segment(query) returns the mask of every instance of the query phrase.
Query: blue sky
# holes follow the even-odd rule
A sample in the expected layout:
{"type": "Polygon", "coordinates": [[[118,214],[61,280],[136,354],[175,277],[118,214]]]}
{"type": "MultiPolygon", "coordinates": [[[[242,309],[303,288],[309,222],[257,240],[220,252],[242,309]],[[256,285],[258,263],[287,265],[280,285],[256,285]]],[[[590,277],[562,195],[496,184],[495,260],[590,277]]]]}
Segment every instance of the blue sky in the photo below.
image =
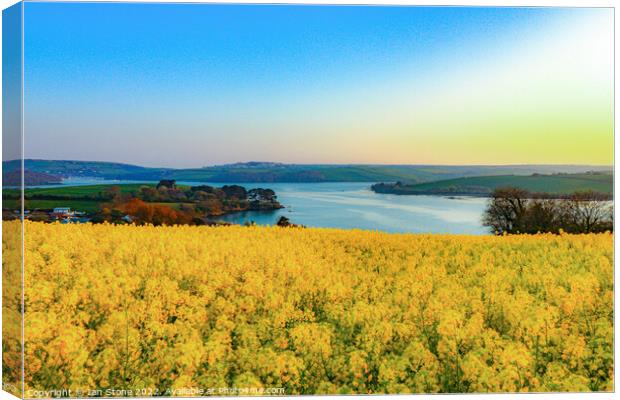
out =
{"type": "Polygon", "coordinates": [[[613,14],[609,9],[441,8],[403,7],[82,3],[32,3],[25,5],[25,117],[26,157],[116,161],[155,166],[197,166],[253,160],[311,163],[433,163],[437,164],[540,163],[605,163],[610,162],[612,78],[611,41],[613,14]],[[528,151],[524,142],[539,137],[550,143],[565,142],[552,154],[528,151]],[[497,151],[496,146],[513,142],[512,151],[497,151]]]}
{"type": "Polygon", "coordinates": [[[2,107],[3,114],[2,125],[2,160],[14,160],[22,157],[21,125],[21,110],[22,100],[21,96],[22,72],[22,50],[20,34],[22,30],[21,3],[3,10],[2,37],[2,66],[3,70],[2,79],[2,94],[3,98],[2,107]]]}

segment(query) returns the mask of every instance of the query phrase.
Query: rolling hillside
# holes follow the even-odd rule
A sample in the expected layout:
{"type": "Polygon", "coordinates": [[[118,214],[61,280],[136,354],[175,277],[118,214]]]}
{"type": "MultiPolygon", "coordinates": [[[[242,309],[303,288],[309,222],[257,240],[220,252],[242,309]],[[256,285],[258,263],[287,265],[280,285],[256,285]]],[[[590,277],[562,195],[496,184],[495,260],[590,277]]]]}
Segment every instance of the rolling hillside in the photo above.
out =
{"type": "MultiPolygon", "coordinates": [[[[539,165],[485,166],[395,165],[353,165],[287,164],[268,162],[252,162],[184,169],[162,168],[151,168],[119,163],[83,161],[49,160],[40,160],[26,159],[25,170],[64,178],[71,177],[87,177],[108,179],[156,181],[162,179],[175,179],[181,181],[215,182],[226,183],[312,182],[394,182],[421,183],[425,182],[486,175],[520,175],[566,173],[583,173],[589,171],[612,171],[610,166],[539,165]]],[[[19,160],[3,162],[3,175],[19,170],[20,166],[19,160]]]]}
{"type": "Polygon", "coordinates": [[[578,191],[590,190],[613,195],[613,173],[581,173],[577,174],[527,175],[529,176],[508,175],[468,177],[415,184],[378,184],[371,186],[376,193],[383,193],[407,195],[425,194],[432,195],[488,195],[496,188],[509,186],[522,188],[531,192],[563,195],[578,191]]]}

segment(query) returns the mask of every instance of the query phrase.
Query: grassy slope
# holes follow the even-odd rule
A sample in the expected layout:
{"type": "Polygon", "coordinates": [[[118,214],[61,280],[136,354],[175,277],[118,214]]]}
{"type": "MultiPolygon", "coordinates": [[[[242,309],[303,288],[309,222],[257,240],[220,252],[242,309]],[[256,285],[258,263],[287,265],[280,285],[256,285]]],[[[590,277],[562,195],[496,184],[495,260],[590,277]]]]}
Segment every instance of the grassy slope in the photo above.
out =
{"type": "Polygon", "coordinates": [[[521,176],[513,175],[469,177],[417,184],[404,186],[407,193],[422,193],[447,192],[452,188],[454,192],[475,188],[487,189],[489,192],[498,187],[512,186],[522,188],[534,192],[544,192],[554,194],[567,194],[576,191],[591,190],[611,194],[613,190],[613,174],[594,175],[590,174],[571,174],[569,175],[555,175],[521,176]]]}
{"type": "Polygon", "coordinates": [[[304,166],[294,165],[281,168],[243,168],[211,167],[207,168],[169,171],[166,176],[177,180],[215,182],[244,182],[248,181],[267,182],[292,182],[305,181],[300,176],[307,175],[314,177],[316,181],[335,182],[372,182],[382,180],[404,180],[416,182],[422,181],[414,168],[401,167],[379,166],[326,166],[314,165],[304,166]]]}
{"type": "MultiPolygon", "coordinates": [[[[99,211],[102,201],[86,199],[85,197],[97,195],[112,186],[119,186],[122,193],[135,193],[142,186],[146,184],[124,184],[122,185],[100,185],[78,186],[70,187],[62,186],[47,188],[34,188],[25,190],[25,208],[30,210],[37,209],[51,209],[57,207],[69,207],[74,210],[89,212],[99,211]],[[32,195],[41,197],[48,196],[51,198],[43,198],[31,199],[32,195]]],[[[19,191],[15,189],[3,189],[3,209],[16,209],[20,206],[18,201],[19,191]]]]}
{"type": "MultiPolygon", "coordinates": [[[[30,210],[35,209],[51,209],[57,207],[69,207],[74,210],[89,212],[98,211],[103,201],[94,199],[89,199],[86,197],[96,195],[113,186],[118,186],[122,193],[128,193],[135,194],[141,186],[156,186],[151,184],[122,184],[120,185],[99,185],[77,186],[72,187],[68,186],[61,186],[46,188],[33,188],[25,190],[25,208],[30,210]],[[49,198],[39,198],[33,199],[32,196],[36,196],[40,197],[49,196],[49,198]]],[[[19,208],[18,195],[19,197],[19,191],[15,189],[3,189],[3,209],[15,209],[19,208]]],[[[154,204],[171,207],[175,209],[179,209],[183,203],[175,202],[154,202],[154,204]]],[[[189,189],[189,186],[179,185],[178,188],[185,190],[189,189]]],[[[193,203],[185,203],[185,205],[193,206],[193,203]]]]}
{"type": "MultiPolygon", "coordinates": [[[[60,176],[87,177],[97,177],[111,179],[144,180],[157,180],[165,178],[190,181],[213,182],[307,182],[317,181],[332,182],[354,181],[365,182],[391,182],[400,181],[412,183],[426,182],[470,176],[505,175],[528,175],[535,172],[546,174],[559,172],[572,173],[579,173],[591,170],[610,170],[612,167],[590,166],[553,165],[475,166],[400,165],[321,165],[283,164],[250,166],[246,165],[225,165],[186,169],[150,168],[118,163],[53,160],[25,160],[26,169],[60,176]]],[[[16,161],[3,162],[3,172],[15,171],[21,164],[16,161]]]]}
{"type": "MultiPolygon", "coordinates": [[[[56,207],[70,207],[71,209],[86,212],[94,212],[99,210],[101,202],[97,201],[81,200],[38,200],[26,200],[25,205],[25,209],[29,210],[40,209],[52,209],[56,207]]],[[[12,199],[3,200],[3,209],[19,209],[19,204],[18,200],[12,199]]]]}
{"type": "MultiPolygon", "coordinates": [[[[45,188],[30,188],[25,190],[25,199],[34,196],[61,196],[65,198],[71,198],[69,197],[80,198],[90,196],[103,192],[113,186],[119,187],[122,193],[136,193],[140,187],[145,186],[156,187],[153,184],[141,183],[135,184],[110,184],[96,185],[74,186],[60,186],[45,188]]],[[[3,189],[3,194],[7,197],[16,197],[20,192],[16,189],[3,189]]],[[[179,185],[178,187],[182,190],[188,189],[188,186],[179,185]]]]}
{"type": "MultiPolygon", "coordinates": [[[[231,183],[238,182],[313,182],[317,181],[328,182],[357,182],[402,181],[412,183],[418,183],[458,178],[467,176],[494,175],[528,175],[533,173],[576,172],[588,171],[590,167],[556,166],[432,166],[410,165],[284,165],[286,166],[260,167],[216,166],[203,168],[166,170],[148,169],[132,172],[125,176],[126,179],[138,179],[155,180],[163,178],[187,181],[231,183]]],[[[592,167],[595,171],[600,168],[592,167]]],[[[114,175],[120,178],[124,176],[114,175]]]]}
{"type": "MultiPolygon", "coordinates": [[[[41,160],[29,159],[25,161],[25,168],[32,171],[43,172],[60,176],[76,176],[109,177],[122,176],[129,174],[164,171],[160,168],[149,168],[127,164],[108,162],[84,161],[52,160],[41,160]]],[[[21,167],[17,160],[3,161],[3,171],[9,171],[17,170],[21,167]]]]}
{"type": "MultiPolygon", "coordinates": [[[[61,186],[49,188],[34,188],[25,190],[25,208],[30,210],[35,209],[51,209],[57,207],[69,207],[74,210],[89,212],[99,211],[102,201],[86,199],[83,197],[96,195],[104,191],[114,185],[92,185],[90,186],[77,186],[73,187],[61,186]],[[41,197],[48,196],[52,197],[47,199],[43,198],[33,199],[31,197],[36,195],[41,197]],[[60,197],[55,199],[53,197],[60,197]]],[[[19,191],[15,189],[3,189],[3,209],[15,209],[19,207],[18,199],[19,191]]],[[[133,193],[139,189],[142,184],[128,184],[124,185],[118,185],[123,193],[133,193]]]]}

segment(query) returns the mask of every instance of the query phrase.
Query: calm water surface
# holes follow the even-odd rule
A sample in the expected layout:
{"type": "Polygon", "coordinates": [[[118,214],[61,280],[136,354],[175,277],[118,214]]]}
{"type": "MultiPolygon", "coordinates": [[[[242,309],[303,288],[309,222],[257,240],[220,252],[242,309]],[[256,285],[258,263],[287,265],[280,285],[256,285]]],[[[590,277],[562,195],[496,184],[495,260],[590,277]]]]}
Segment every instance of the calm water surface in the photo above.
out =
{"type": "MultiPolygon", "coordinates": [[[[280,202],[286,208],[275,211],[252,211],[229,214],[218,218],[223,221],[240,224],[252,221],[260,225],[271,225],[276,223],[280,216],[285,216],[294,223],[313,227],[354,228],[392,232],[484,234],[488,233],[487,229],[481,225],[481,218],[486,202],[484,198],[463,197],[453,198],[437,196],[403,196],[373,193],[369,188],[372,183],[348,182],[330,183],[236,183],[248,189],[259,187],[274,189],[280,202]]],[[[90,184],[137,183],[141,181],[117,181],[77,178],[64,180],[63,185],[77,186],[90,184]]],[[[185,182],[179,180],[178,184],[193,185],[206,184],[221,187],[225,183],[185,182]]]]}
{"type": "MultiPolygon", "coordinates": [[[[279,200],[286,208],[271,212],[257,212],[253,211],[226,215],[221,220],[234,223],[243,223],[253,221],[258,224],[274,224],[281,216],[285,216],[294,223],[314,227],[354,228],[392,232],[422,232],[445,233],[482,234],[489,233],[481,224],[481,218],[487,199],[470,197],[452,198],[436,196],[403,196],[384,194],[376,194],[369,189],[371,183],[355,183],[276,183],[263,185],[276,191],[279,200]]],[[[247,188],[256,187],[256,184],[241,184],[247,188]]]]}

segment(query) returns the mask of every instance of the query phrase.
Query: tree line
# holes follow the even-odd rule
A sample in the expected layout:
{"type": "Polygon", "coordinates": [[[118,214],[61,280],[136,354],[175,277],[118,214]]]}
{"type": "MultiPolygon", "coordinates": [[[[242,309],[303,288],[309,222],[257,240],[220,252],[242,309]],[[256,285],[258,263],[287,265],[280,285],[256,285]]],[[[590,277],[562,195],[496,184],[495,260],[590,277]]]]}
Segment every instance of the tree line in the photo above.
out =
{"type": "Polygon", "coordinates": [[[613,206],[612,197],[606,194],[592,191],[578,191],[566,196],[554,196],[547,194],[534,193],[514,187],[497,188],[492,192],[490,200],[485,210],[482,223],[497,234],[539,233],[592,233],[613,231],[613,206]]]}

